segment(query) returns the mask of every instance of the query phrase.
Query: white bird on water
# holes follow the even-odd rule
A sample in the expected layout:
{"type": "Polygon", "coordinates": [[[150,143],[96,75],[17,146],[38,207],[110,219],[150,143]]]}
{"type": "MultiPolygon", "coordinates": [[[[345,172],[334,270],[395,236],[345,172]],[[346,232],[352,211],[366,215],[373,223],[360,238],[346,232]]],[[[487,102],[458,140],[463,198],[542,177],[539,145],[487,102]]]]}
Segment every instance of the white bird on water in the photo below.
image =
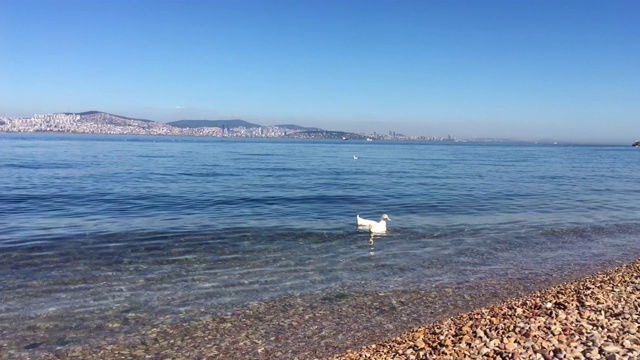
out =
{"type": "Polygon", "coordinates": [[[356,160],[360,159],[359,158],[357,155],[353,155],[353,159],[356,160]]]}
{"type": "Polygon", "coordinates": [[[391,221],[391,218],[387,214],[383,214],[379,222],[362,218],[358,215],[356,216],[357,222],[357,227],[366,227],[372,233],[386,233],[387,228],[386,225],[386,220],[391,221]]]}

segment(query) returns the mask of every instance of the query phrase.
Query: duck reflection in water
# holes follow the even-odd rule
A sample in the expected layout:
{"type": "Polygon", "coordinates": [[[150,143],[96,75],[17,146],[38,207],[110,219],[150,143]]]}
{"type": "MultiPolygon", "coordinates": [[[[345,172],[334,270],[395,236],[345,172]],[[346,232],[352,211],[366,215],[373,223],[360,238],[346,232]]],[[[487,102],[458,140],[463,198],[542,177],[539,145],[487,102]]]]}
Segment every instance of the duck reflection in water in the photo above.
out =
{"type": "Polygon", "coordinates": [[[375,255],[374,248],[374,240],[376,237],[380,237],[385,235],[381,234],[370,233],[370,236],[368,241],[369,245],[369,255],[371,256],[375,255]]]}

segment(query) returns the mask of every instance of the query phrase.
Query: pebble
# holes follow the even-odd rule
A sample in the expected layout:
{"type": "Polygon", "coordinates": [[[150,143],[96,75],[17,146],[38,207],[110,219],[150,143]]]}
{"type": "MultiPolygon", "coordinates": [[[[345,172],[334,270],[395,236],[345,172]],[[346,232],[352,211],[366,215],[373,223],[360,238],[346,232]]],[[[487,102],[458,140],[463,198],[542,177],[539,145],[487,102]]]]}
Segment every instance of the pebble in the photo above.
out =
{"type": "Polygon", "coordinates": [[[331,358],[331,360],[384,359],[406,359],[406,357],[390,356],[408,345],[408,338],[422,340],[423,345],[420,359],[508,358],[513,359],[603,359],[607,360],[626,359],[637,359],[640,354],[640,339],[635,335],[640,325],[640,259],[632,263],[573,282],[564,284],[532,294],[524,298],[509,300],[499,305],[481,309],[451,319],[415,329],[408,333],[385,342],[344,353],[331,358]],[[484,345],[472,348],[472,354],[459,344],[474,343],[479,340],[484,345]],[[486,342],[490,334],[495,334],[500,340],[498,344],[493,340],[486,342]]]}
{"type": "MultiPolygon", "coordinates": [[[[266,359],[319,359],[332,354],[331,360],[380,359],[554,359],[640,359],[640,259],[638,261],[576,281],[549,288],[522,298],[509,300],[436,322],[432,317],[421,322],[430,325],[415,328],[399,336],[396,330],[407,315],[396,310],[399,305],[380,293],[376,303],[361,301],[368,320],[388,325],[392,318],[377,316],[388,313],[400,318],[385,331],[380,324],[381,335],[398,335],[385,341],[344,352],[347,347],[318,356],[303,352],[301,346],[314,346],[319,349],[342,342],[366,344],[358,332],[342,333],[329,331],[331,322],[324,320],[325,313],[341,318],[347,310],[354,311],[356,302],[336,296],[326,308],[299,305],[296,301],[285,303],[287,311],[283,317],[278,317],[268,306],[249,313],[179,324],[159,320],[156,327],[134,336],[120,336],[89,346],[66,346],[63,352],[33,353],[42,349],[40,345],[27,354],[29,359],[186,359],[216,359],[239,358],[266,359]],[[292,344],[298,347],[296,355],[292,356],[285,344],[292,344]]],[[[429,307],[431,292],[416,298],[415,304],[429,307]]],[[[18,358],[4,348],[0,348],[0,360],[18,358]]],[[[124,326],[111,327],[120,331],[124,326]]],[[[26,342],[23,347],[36,342],[26,342]]]]}

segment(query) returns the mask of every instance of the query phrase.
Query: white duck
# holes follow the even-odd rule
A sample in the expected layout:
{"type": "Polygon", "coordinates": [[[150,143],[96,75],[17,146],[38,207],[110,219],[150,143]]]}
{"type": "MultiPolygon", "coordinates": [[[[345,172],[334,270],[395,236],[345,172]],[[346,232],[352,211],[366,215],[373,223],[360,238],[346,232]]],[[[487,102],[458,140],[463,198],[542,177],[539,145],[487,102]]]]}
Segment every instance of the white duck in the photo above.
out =
{"type": "Polygon", "coordinates": [[[375,233],[386,233],[386,220],[391,221],[391,218],[387,214],[383,214],[379,222],[362,218],[358,214],[356,218],[358,227],[364,227],[368,228],[370,232],[375,233]]]}

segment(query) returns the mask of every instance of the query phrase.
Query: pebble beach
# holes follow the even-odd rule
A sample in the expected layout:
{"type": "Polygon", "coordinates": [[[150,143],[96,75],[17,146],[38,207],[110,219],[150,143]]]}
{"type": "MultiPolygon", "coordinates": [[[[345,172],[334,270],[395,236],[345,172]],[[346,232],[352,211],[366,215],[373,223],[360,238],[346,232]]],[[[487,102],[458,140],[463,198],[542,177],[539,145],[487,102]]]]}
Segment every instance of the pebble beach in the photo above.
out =
{"type": "Polygon", "coordinates": [[[499,359],[640,359],[640,335],[638,331],[640,324],[640,260],[630,264],[539,292],[524,298],[512,300],[419,328],[383,343],[368,346],[358,351],[350,351],[332,359],[470,359],[482,358],[499,359]]]}
{"type": "MultiPolygon", "coordinates": [[[[16,351],[5,339],[0,358],[5,359],[251,359],[477,359],[640,359],[640,299],[640,259],[609,270],[527,293],[527,288],[544,286],[545,282],[534,284],[493,284],[503,291],[492,296],[484,286],[470,291],[459,301],[457,296],[446,289],[436,291],[376,294],[359,294],[334,293],[318,299],[315,304],[308,299],[286,298],[279,302],[255,305],[239,313],[180,324],[165,325],[133,333],[124,333],[84,346],[71,345],[54,351],[16,351]],[[422,304],[448,303],[446,307],[434,307],[426,312],[417,308],[422,304]],[[505,291],[512,294],[527,294],[504,300],[505,291]],[[406,310],[416,307],[415,313],[406,310]]],[[[36,346],[22,343],[22,349],[36,346]]]]}

